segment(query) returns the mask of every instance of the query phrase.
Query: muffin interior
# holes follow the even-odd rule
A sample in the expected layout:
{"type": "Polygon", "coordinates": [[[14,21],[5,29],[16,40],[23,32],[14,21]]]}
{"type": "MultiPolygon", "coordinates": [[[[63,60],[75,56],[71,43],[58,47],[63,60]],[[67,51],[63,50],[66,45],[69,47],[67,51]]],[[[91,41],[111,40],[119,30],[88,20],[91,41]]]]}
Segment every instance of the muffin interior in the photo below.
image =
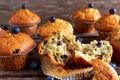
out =
{"type": "Polygon", "coordinates": [[[54,60],[54,61],[63,64],[61,65],[65,65],[69,63],[72,64],[89,65],[91,65],[91,61],[94,59],[101,59],[105,61],[109,62],[111,61],[112,53],[112,48],[108,41],[96,41],[96,40],[89,42],[91,43],[85,44],[82,43],[78,41],[77,42],[74,35],[63,35],[62,33],[56,36],[53,36],[47,39],[44,39],[39,45],[38,50],[39,48],[39,52],[42,56],[43,54],[46,55],[50,55],[48,56],[54,60]]]}

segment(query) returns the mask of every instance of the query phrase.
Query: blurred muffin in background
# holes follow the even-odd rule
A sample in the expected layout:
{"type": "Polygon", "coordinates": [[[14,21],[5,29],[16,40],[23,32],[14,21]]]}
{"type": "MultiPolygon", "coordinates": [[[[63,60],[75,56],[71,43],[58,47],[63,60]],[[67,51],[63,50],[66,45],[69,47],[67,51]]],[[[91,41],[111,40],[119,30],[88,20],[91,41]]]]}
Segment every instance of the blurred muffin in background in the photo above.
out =
{"type": "Polygon", "coordinates": [[[110,9],[109,12],[109,14],[106,14],[103,16],[97,21],[96,20],[95,27],[99,34],[99,39],[100,39],[104,40],[108,35],[111,31],[118,27],[119,27],[120,21],[120,17],[117,13],[116,15],[116,9],[110,9]]]}
{"type": "Polygon", "coordinates": [[[49,18],[51,19],[50,20],[44,24],[38,27],[37,32],[38,36],[42,38],[40,39],[43,39],[54,34],[59,34],[57,33],[63,32],[65,34],[69,34],[67,35],[72,34],[73,34],[73,28],[71,24],[67,21],[62,19],[57,18],[53,16],[49,18]]]}
{"type": "Polygon", "coordinates": [[[89,3],[91,4],[88,4],[88,7],[80,9],[76,11],[72,14],[72,18],[74,22],[75,27],[74,27],[76,31],[80,32],[81,33],[87,33],[94,32],[95,31],[94,24],[101,16],[100,11],[99,13],[98,9],[94,8],[94,4],[93,3],[89,3]]]}
{"type": "Polygon", "coordinates": [[[36,32],[37,24],[40,23],[41,19],[40,18],[37,14],[33,12],[28,9],[26,4],[23,4],[21,8],[21,9],[18,10],[13,13],[11,17],[9,22],[10,22],[11,25],[16,25],[20,27],[21,31],[22,32],[27,34],[31,36],[31,35],[36,34],[36,32]]]}
{"type": "Polygon", "coordinates": [[[120,27],[119,27],[115,29],[114,29],[106,39],[107,41],[108,39],[113,48],[113,58],[112,56],[113,61],[114,61],[118,64],[120,65],[120,27]]]}

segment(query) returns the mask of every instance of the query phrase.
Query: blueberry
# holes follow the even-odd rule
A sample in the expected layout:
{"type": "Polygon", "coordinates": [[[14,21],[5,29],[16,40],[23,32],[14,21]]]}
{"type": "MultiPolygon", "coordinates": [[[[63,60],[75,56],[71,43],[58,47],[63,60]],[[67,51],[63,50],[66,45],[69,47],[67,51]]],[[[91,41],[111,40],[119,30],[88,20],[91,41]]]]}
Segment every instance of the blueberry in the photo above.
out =
{"type": "Polygon", "coordinates": [[[54,77],[53,76],[49,76],[48,75],[47,80],[54,80],[54,77]]]}
{"type": "Polygon", "coordinates": [[[17,49],[13,51],[13,54],[18,54],[20,50],[18,49],[17,49]]]}
{"type": "Polygon", "coordinates": [[[26,4],[22,4],[21,8],[24,9],[28,8],[27,7],[27,5],[26,4]]]}
{"type": "Polygon", "coordinates": [[[53,16],[51,16],[50,19],[51,22],[54,22],[56,18],[53,16]]]}
{"type": "Polygon", "coordinates": [[[32,69],[36,69],[38,65],[35,61],[33,61],[29,63],[29,68],[32,69]]]}
{"type": "Polygon", "coordinates": [[[101,43],[102,44],[99,40],[97,44],[96,43],[97,47],[101,47],[101,43]]]}
{"type": "Polygon", "coordinates": [[[115,9],[110,9],[109,12],[110,14],[114,14],[118,11],[115,9]]]}
{"type": "Polygon", "coordinates": [[[20,31],[19,27],[15,26],[12,26],[10,29],[13,34],[18,34],[20,31]]]}
{"type": "Polygon", "coordinates": [[[48,41],[46,40],[45,39],[43,43],[44,45],[47,44],[48,41]]]}
{"type": "Polygon", "coordinates": [[[61,58],[64,59],[68,57],[67,55],[62,55],[61,58]]]}
{"type": "Polygon", "coordinates": [[[8,30],[9,29],[7,25],[5,25],[1,27],[3,28],[1,29],[8,30]]]}
{"type": "Polygon", "coordinates": [[[88,6],[89,8],[93,8],[94,6],[94,4],[93,3],[89,3],[88,6]]]}
{"type": "Polygon", "coordinates": [[[114,62],[110,62],[110,64],[115,70],[117,67],[117,66],[114,62]]]}
{"type": "Polygon", "coordinates": [[[83,42],[83,38],[81,38],[77,39],[81,42],[83,42]]]}
{"type": "Polygon", "coordinates": [[[58,41],[57,43],[57,47],[58,46],[62,45],[63,41],[58,41]]]}

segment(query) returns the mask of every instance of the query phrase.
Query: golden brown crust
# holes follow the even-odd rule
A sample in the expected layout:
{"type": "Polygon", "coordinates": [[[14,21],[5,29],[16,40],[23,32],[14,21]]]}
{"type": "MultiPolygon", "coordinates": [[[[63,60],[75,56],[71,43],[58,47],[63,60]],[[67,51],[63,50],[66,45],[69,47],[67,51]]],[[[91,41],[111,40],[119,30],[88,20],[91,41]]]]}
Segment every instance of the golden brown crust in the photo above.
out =
{"type": "Polygon", "coordinates": [[[74,21],[82,21],[89,22],[93,22],[97,20],[101,17],[101,15],[98,10],[99,9],[91,8],[82,8],[84,9],[77,10],[77,11],[73,13],[72,18],[74,21]]]}
{"type": "Polygon", "coordinates": [[[29,37],[31,36],[28,35],[23,33],[13,34],[9,32],[5,31],[5,35],[4,33],[1,37],[0,35],[0,55],[5,56],[7,56],[17,54],[23,54],[27,53],[32,49],[34,48],[35,44],[33,39],[29,37]]]}
{"type": "Polygon", "coordinates": [[[82,65],[90,66],[91,64],[91,60],[90,60],[82,53],[77,53],[77,51],[74,55],[74,59],[75,63],[82,65]]]}
{"type": "Polygon", "coordinates": [[[64,20],[60,19],[57,19],[53,22],[49,21],[43,25],[38,27],[37,31],[37,35],[38,34],[43,38],[50,36],[54,34],[59,34],[57,33],[63,32],[65,34],[73,34],[73,29],[72,25],[68,22],[64,20]]]}
{"type": "Polygon", "coordinates": [[[91,80],[119,80],[118,74],[117,73],[111,65],[106,62],[102,60],[93,60],[92,63],[94,70],[95,73],[93,79],[91,80]]]}
{"type": "Polygon", "coordinates": [[[109,14],[105,15],[98,20],[97,20],[95,24],[95,28],[100,31],[110,32],[119,26],[119,24],[120,16],[116,14],[109,14]]]}
{"type": "Polygon", "coordinates": [[[14,12],[10,19],[10,24],[16,25],[20,25],[21,27],[27,25],[25,26],[32,25],[39,23],[41,21],[40,17],[36,14],[32,12],[28,9],[19,9],[21,10],[16,10],[18,11],[14,12]]]}

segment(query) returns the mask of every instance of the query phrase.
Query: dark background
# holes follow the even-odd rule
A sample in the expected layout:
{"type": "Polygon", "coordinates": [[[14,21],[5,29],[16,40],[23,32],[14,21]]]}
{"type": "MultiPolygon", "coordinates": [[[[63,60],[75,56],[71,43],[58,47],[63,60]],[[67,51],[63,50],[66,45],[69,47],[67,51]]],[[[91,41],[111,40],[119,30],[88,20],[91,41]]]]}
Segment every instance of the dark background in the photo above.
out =
{"type": "Polygon", "coordinates": [[[96,8],[98,8],[100,12],[102,15],[108,13],[108,10],[111,8],[115,8],[117,9],[117,13],[120,14],[120,0],[0,0],[0,24],[2,25],[4,24],[8,24],[9,23],[9,19],[13,12],[16,11],[16,10],[21,8],[21,4],[26,3],[29,9],[34,12],[38,14],[41,17],[42,21],[40,24],[42,24],[47,21],[50,16],[56,16],[56,17],[64,19],[70,21],[72,23],[71,17],[70,19],[72,13],[77,10],[87,6],[88,3],[94,3],[96,8]]]}

